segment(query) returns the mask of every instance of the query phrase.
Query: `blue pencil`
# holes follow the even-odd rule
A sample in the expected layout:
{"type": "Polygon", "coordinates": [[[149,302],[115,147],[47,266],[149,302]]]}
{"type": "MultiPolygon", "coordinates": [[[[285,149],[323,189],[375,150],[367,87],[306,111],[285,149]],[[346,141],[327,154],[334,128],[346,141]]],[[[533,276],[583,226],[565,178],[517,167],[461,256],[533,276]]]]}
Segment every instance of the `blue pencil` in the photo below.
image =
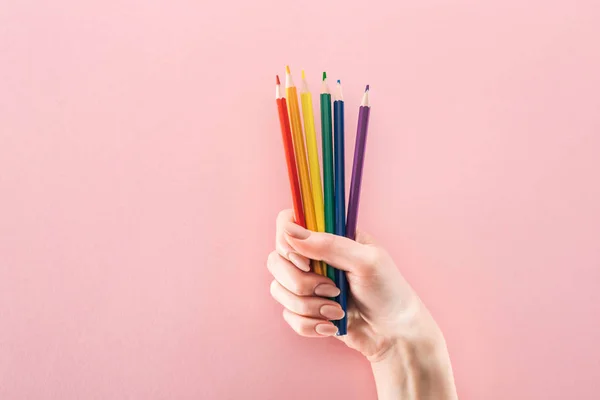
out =
{"type": "MultiPolygon", "coordinates": [[[[341,83],[338,79],[334,105],[334,165],[335,214],[335,235],[345,236],[346,232],[345,187],[344,126],[344,103],[342,93],[341,83]]],[[[336,300],[341,306],[344,312],[347,313],[348,285],[345,272],[336,268],[335,272],[336,284],[340,290],[340,294],[336,300]]],[[[345,315],[343,319],[335,322],[338,329],[338,335],[347,335],[347,316],[345,315]]]]}

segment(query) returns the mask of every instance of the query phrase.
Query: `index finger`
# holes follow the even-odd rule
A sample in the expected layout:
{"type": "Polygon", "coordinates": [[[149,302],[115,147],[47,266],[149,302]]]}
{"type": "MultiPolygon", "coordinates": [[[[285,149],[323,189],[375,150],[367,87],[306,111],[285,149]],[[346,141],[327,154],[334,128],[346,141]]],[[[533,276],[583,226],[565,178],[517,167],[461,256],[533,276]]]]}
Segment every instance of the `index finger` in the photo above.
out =
{"type": "Polygon", "coordinates": [[[289,223],[295,223],[294,214],[292,209],[281,210],[276,219],[276,251],[284,258],[291,262],[297,267],[302,270],[306,270],[306,266],[310,265],[309,259],[297,253],[289,244],[285,238],[285,225],[289,223]]]}

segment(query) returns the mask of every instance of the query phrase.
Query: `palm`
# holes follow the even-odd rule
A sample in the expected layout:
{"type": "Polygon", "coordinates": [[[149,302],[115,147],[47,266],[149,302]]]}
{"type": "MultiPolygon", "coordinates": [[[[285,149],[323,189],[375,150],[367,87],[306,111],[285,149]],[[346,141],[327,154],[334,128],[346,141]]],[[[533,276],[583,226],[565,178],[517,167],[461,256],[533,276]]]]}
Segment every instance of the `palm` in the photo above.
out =
{"type": "Polygon", "coordinates": [[[347,312],[348,316],[348,334],[344,336],[336,336],[349,347],[358,351],[368,358],[372,357],[383,352],[390,343],[380,332],[387,330],[384,327],[378,326],[379,316],[373,314],[370,310],[377,309],[370,304],[370,301],[366,303],[360,299],[370,298],[365,293],[377,293],[377,289],[371,279],[364,279],[349,275],[348,280],[351,288],[351,292],[356,296],[350,298],[347,312]]]}
{"type": "Polygon", "coordinates": [[[387,269],[390,274],[385,274],[385,278],[378,274],[357,275],[348,273],[347,276],[352,295],[349,300],[348,311],[348,334],[344,336],[336,336],[349,347],[358,351],[368,358],[374,357],[384,352],[392,342],[387,334],[394,330],[395,320],[390,320],[387,316],[394,315],[397,310],[394,306],[395,302],[390,302],[385,293],[397,293],[396,300],[400,297],[407,298],[406,294],[407,288],[404,284],[405,282],[392,260],[384,250],[377,247],[370,238],[363,234],[358,236],[357,241],[377,250],[380,255],[381,269],[387,269]]]}
{"type": "Polygon", "coordinates": [[[364,317],[353,302],[348,306],[348,332],[345,336],[335,336],[349,347],[359,352],[368,358],[370,358],[385,351],[390,341],[375,331],[374,327],[363,318],[364,317]]]}

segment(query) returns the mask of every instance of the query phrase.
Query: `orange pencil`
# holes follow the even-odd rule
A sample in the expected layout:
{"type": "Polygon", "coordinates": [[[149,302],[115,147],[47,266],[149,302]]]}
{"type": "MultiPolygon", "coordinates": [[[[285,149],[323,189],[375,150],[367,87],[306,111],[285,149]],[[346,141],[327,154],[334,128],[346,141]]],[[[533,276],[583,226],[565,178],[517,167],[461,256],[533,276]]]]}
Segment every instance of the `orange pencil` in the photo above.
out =
{"type": "MultiPolygon", "coordinates": [[[[292,80],[290,69],[286,65],[286,91],[288,104],[288,110],[290,118],[293,141],[298,169],[303,204],[306,222],[306,228],[312,231],[317,231],[317,223],[310,180],[305,144],[302,130],[302,126],[298,101],[297,90],[292,80]]],[[[321,261],[311,261],[313,267],[313,271],[318,274],[324,275],[321,261]]]]}
{"type": "Polygon", "coordinates": [[[302,202],[295,156],[294,151],[286,101],[285,97],[281,95],[280,82],[279,77],[276,75],[276,99],[283,142],[288,174],[292,196],[294,213],[295,217],[295,222],[302,227],[306,227],[305,219],[302,202]]]}

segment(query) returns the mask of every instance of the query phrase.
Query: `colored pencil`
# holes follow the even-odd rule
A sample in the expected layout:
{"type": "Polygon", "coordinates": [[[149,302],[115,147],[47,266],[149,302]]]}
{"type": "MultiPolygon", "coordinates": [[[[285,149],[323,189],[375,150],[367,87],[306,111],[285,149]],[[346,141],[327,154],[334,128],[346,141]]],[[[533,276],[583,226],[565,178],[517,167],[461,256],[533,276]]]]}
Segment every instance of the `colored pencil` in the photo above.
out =
{"type": "MultiPolygon", "coordinates": [[[[341,236],[345,236],[346,221],[345,202],[345,173],[344,140],[344,104],[341,83],[338,79],[336,95],[334,102],[334,162],[335,166],[334,177],[335,205],[335,234],[341,236]]],[[[347,308],[348,286],[344,270],[335,269],[336,277],[336,283],[340,291],[340,296],[336,299],[346,314],[347,308]]],[[[335,322],[338,329],[337,335],[343,335],[347,334],[347,318],[345,314],[343,319],[335,322]]]]}
{"type": "Polygon", "coordinates": [[[367,85],[364,93],[359,111],[356,140],[351,181],[349,196],[347,220],[346,236],[355,241],[359,205],[366,143],[368,130],[370,112],[369,95],[369,85],[367,85]]]}
{"type": "Polygon", "coordinates": [[[282,136],[290,186],[292,196],[295,222],[302,227],[306,227],[300,190],[296,162],[293,145],[286,101],[285,97],[281,95],[281,92],[279,76],[276,76],[276,99],[282,136]]]}
{"type": "MultiPolygon", "coordinates": [[[[317,227],[315,211],[312,193],[305,145],[303,135],[297,94],[297,90],[293,82],[289,66],[286,66],[286,90],[288,111],[290,116],[290,123],[292,132],[292,136],[298,169],[300,184],[306,224],[306,228],[312,231],[317,231],[317,227]]],[[[322,274],[321,262],[311,262],[314,273],[322,274]]]]}
{"type": "MultiPolygon", "coordinates": [[[[324,212],[325,232],[333,234],[335,231],[334,174],[333,148],[332,127],[332,109],[331,96],[327,82],[327,77],[326,72],[323,72],[322,87],[320,98],[321,120],[322,146],[323,174],[324,200],[324,212]]],[[[326,268],[327,276],[335,282],[335,272],[333,268],[327,265],[326,268]]]]}
{"type": "MultiPolygon", "coordinates": [[[[307,150],[310,178],[313,201],[315,211],[317,230],[319,232],[324,232],[324,209],[318,151],[312,101],[312,96],[309,90],[304,71],[302,69],[302,82],[300,91],[300,95],[302,108],[302,112],[307,150]]],[[[322,275],[326,275],[326,264],[321,261],[316,261],[320,266],[320,271],[322,275]]]]}

